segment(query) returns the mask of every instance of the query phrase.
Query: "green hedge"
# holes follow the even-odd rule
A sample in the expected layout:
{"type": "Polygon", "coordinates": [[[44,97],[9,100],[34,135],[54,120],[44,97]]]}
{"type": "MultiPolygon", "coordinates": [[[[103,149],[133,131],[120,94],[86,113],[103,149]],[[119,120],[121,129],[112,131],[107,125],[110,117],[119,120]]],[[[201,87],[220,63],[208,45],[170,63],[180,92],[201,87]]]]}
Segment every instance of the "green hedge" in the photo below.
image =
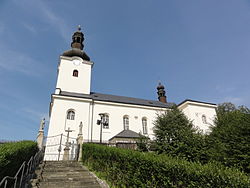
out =
{"type": "Polygon", "coordinates": [[[83,156],[82,154],[83,163],[91,169],[99,173],[115,186],[120,187],[188,187],[202,187],[206,188],[237,187],[250,187],[250,181],[248,176],[235,169],[231,169],[215,164],[210,163],[202,166],[200,163],[194,163],[179,159],[174,158],[164,155],[157,155],[153,153],[143,153],[135,151],[92,144],[83,144],[83,156]]]}
{"type": "Polygon", "coordinates": [[[28,161],[32,155],[33,156],[38,150],[36,142],[30,141],[18,141],[20,142],[15,142],[0,144],[0,181],[6,176],[14,176],[17,171],[20,167],[24,161],[28,161]]]}

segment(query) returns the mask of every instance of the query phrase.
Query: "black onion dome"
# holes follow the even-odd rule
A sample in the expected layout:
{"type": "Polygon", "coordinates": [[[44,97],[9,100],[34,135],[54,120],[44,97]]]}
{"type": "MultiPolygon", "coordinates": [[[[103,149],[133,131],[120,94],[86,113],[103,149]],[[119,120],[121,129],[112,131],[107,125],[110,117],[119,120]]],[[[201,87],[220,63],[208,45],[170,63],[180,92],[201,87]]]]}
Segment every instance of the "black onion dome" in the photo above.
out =
{"type": "Polygon", "coordinates": [[[78,29],[72,36],[71,48],[72,47],[70,50],[66,51],[61,55],[69,57],[77,56],[83,59],[84,60],[90,61],[90,59],[87,54],[83,51],[84,44],[83,43],[84,39],[84,35],[81,31],[81,28],[79,24],[78,29]]]}
{"type": "Polygon", "coordinates": [[[157,90],[164,89],[164,87],[160,82],[157,88],[157,90]]]}
{"type": "Polygon", "coordinates": [[[71,49],[66,51],[61,55],[65,56],[70,57],[76,56],[82,58],[84,60],[90,61],[90,58],[89,57],[84,51],[77,48],[73,48],[71,49]]]}

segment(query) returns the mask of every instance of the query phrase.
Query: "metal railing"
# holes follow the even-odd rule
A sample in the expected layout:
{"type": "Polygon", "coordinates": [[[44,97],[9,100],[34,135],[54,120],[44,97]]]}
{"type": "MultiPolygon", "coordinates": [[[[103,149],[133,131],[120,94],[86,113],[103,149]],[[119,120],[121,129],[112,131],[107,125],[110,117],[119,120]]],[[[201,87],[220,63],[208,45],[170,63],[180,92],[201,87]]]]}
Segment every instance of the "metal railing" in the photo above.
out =
{"type": "Polygon", "coordinates": [[[78,159],[79,151],[79,145],[77,142],[77,138],[71,137],[67,135],[68,136],[61,134],[60,134],[52,136],[48,136],[44,137],[45,152],[45,156],[44,160],[47,161],[56,161],[63,160],[64,152],[65,147],[68,146],[69,148],[69,160],[76,160],[78,159]]]}
{"type": "Polygon", "coordinates": [[[28,181],[33,178],[34,172],[36,168],[43,158],[44,151],[43,150],[39,150],[34,156],[32,156],[28,162],[24,161],[17,172],[14,177],[6,176],[4,177],[0,183],[0,188],[5,188],[9,187],[18,188],[16,187],[21,188],[25,187],[26,184],[30,182],[28,181]]]}

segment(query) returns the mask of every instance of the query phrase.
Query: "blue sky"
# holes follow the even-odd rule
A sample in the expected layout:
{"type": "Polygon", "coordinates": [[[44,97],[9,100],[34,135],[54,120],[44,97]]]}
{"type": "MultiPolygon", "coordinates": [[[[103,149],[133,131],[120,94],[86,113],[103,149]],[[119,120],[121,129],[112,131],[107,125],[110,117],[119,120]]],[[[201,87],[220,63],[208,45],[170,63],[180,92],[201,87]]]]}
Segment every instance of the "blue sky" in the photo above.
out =
{"type": "Polygon", "coordinates": [[[179,103],[187,98],[215,103],[232,102],[238,105],[250,106],[250,1],[238,0],[212,0],[208,1],[192,0],[157,0],[126,0],[79,0],[72,1],[50,0],[0,0],[0,139],[14,140],[25,139],[35,139],[38,131],[40,119],[44,117],[48,118],[48,112],[51,92],[52,94],[55,88],[59,55],[70,47],[72,33],[76,30],[76,26],[80,24],[85,35],[85,51],[95,64],[92,73],[92,91],[103,93],[157,100],[156,87],[159,79],[165,86],[169,102],[179,103]]]}

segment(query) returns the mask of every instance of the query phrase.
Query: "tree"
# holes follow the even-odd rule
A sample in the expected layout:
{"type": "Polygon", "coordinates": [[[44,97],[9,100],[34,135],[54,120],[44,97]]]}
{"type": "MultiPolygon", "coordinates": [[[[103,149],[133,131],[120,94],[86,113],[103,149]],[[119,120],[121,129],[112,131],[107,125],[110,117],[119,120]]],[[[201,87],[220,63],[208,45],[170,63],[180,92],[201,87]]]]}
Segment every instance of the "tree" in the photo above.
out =
{"type": "Polygon", "coordinates": [[[216,110],[218,115],[219,115],[223,114],[227,112],[231,112],[237,110],[236,106],[232,103],[228,102],[229,103],[225,103],[219,104],[217,110],[216,110]]]}
{"type": "Polygon", "coordinates": [[[204,136],[195,129],[191,121],[175,106],[171,110],[163,114],[159,114],[154,124],[155,124],[154,132],[156,140],[155,139],[156,144],[156,148],[158,153],[165,153],[170,155],[184,158],[190,161],[194,161],[203,160],[206,156],[203,151],[204,145],[204,136]]]}
{"type": "Polygon", "coordinates": [[[141,151],[142,152],[148,152],[149,150],[149,146],[150,138],[141,134],[140,132],[139,135],[140,136],[136,143],[137,143],[137,150],[141,151]]]}
{"type": "Polygon", "coordinates": [[[241,169],[250,174],[250,114],[250,110],[246,107],[242,106],[236,107],[230,103],[224,103],[218,106],[217,114],[217,118],[215,120],[215,126],[211,128],[213,129],[207,140],[209,144],[209,154],[212,160],[220,161],[225,165],[231,167],[236,167],[241,169]]]}

